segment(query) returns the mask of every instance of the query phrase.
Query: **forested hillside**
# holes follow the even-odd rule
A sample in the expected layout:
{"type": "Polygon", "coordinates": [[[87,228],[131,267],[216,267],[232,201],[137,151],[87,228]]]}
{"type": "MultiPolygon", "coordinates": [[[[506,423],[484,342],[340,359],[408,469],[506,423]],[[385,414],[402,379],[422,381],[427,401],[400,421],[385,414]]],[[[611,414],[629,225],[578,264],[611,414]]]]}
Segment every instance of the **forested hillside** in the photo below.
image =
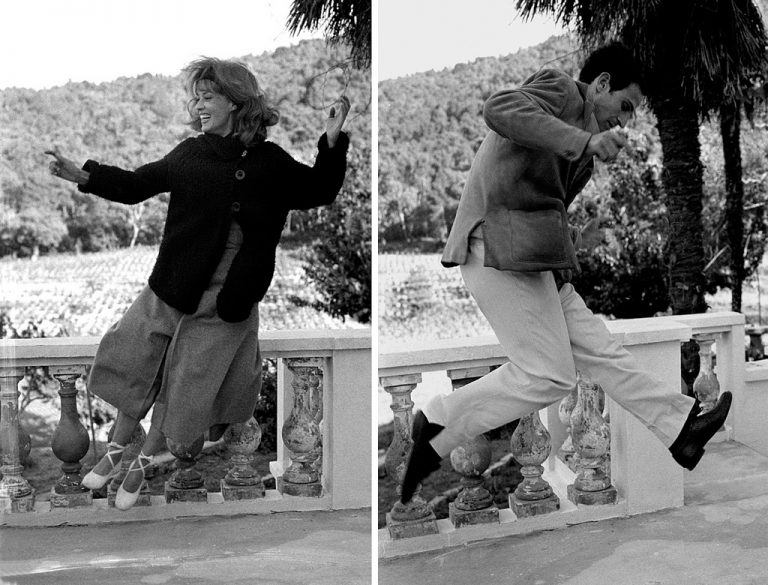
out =
{"type": "MultiPolygon", "coordinates": [[[[131,169],[161,157],[192,131],[186,126],[186,102],[181,75],[172,77],[146,74],[135,78],[121,78],[113,82],[97,84],[82,82],[40,91],[13,88],[0,91],[0,255],[24,256],[52,251],[95,251],[138,243],[157,244],[165,215],[165,194],[137,206],[116,205],[76,191],[74,187],[48,175],[46,150],[56,145],[64,155],[77,161],[93,159],[131,169]]],[[[354,148],[364,155],[354,159],[370,166],[370,72],[343,69],[335,66],[344,61],[345,51],[329,49],[323,41],[304,41],[298,45],[243,59],[252,66],[263,88],[282,113],[279,125],[270,129],[270,138],[300,159],[311,163],[329,105],[345,91],[354,105],[346,125],[354,148]]],[[[293,216],[292,229],[311,229],[312,212],[293,216]]],[[[370,167],[362,173],[370,177],[370,167]]]]}

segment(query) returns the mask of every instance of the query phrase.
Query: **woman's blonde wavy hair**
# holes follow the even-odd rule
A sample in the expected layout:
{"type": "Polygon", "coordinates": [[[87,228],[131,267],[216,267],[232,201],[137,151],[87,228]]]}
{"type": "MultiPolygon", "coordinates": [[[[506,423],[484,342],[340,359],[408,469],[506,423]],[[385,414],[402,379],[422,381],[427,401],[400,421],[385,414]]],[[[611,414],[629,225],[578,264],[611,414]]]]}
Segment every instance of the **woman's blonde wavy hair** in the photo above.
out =
{"type": "Polygon", "coordinates": [[[277,124],[279,117],[279,111],[270,105],[266,96],[259,86],[255,76],[244,63],[207,57],[203,57],[192,62],[183,69],[187,76],[185,87],[190,98],[186,106],[191,119],[188,123],[195,131],[201,131],[200,119],[195,109],[197,84],[202,81],[210,82],[212,90],[227,97],[237,108],[233,114],[233,133],[246,147],[266,140],[268,127],[277,124]]]}

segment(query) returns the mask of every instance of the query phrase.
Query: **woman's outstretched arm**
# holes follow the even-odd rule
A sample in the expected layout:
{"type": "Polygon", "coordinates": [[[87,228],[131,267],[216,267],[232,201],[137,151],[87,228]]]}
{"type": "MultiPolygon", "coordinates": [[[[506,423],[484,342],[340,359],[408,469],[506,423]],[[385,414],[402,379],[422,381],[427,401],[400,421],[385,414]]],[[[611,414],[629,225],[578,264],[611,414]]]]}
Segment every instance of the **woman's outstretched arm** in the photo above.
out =
{"type": "Polygon", "coordinates": [[[130,171],[89,160],[80,168],[71,160],[61,155],[57,149],[44,151],[55,158],[48,164],[51,174],[65,180],[76,183],[80,191],[94,194],[111,201],[128,204],[136,204],[158,194],[169,190],[167,156],[160,160],[141,166],[134,171],[130,171]]]}

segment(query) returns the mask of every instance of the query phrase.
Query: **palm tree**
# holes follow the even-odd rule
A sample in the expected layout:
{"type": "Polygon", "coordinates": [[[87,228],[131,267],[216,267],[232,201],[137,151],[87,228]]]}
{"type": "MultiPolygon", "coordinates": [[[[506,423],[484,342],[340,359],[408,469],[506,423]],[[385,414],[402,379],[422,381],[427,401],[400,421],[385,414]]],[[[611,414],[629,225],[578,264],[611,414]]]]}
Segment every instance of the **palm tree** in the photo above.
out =
{"type": "Polygon", "coordinates": [[[355,68],[364,69],[370,68],[371,58],[371,0],[293,0],[288,19],[287,28],[294,35],[304,30],[316,30],[322,26],[327,40],[332,43],[342,43],[350,46],[350,60],[355,68]]]}
{"type": "MultiPolygon", "coordinates": [[[[742,178],[741,151],[740,139],[742,117],[752,122],[755,109],[758,105],[766,106],[766,90],[765,81],[768,77],[768,62],[763,62],[761,70],[743,71],[744,75],[739,85],[739,90],[731,99],[723,100],[719,109],[720,127],[723,146],[726,195],[726,214],[725,221],[728,244],[730,248],[730,262],[732,301],[732,311],[741,312],[742,294],[742,285],[746,274],[745,253],[747,247],[744,243],[744,222],[743,218],[744,206],[744,184],[742,178]]],[[[761,20],[753,34],[765,38],[765,32],[761,20]]]]}
{"type": "MultiPolygon", "coordinates": [[[[702,222],[703,170],[700,159],[699,122],[714,110],[720,110],[724,117],[727,158],[727,184],[733,187],[728,216],[741,222],[739,186],[741,182],[739,136],[736,130],[740,121],[738,114],[746,76],[761,69],[765,60],[766,37],[761,15],[751,0],[516,0],[516,6],[527,19],[538,13],[550,13],[566,26],[573,25],[585,46],[595,46],[610,38],[619,38],[630,47],[646,72],[648,101],[655,115],[664,157],[662,178],[670,224],[668,240],[669,291],[673,312],[681,314],[706,311],[702,222]]],[[[727,231],[732,241],[732,262],[739,262],[735,275],[737,280],[743,272],[743,258],[738,259],[743,233],[732,220],[727,231]]]]}
{"type": "Polygon", "coordinates": [[[742,299],[742,285],[745,273],[743,243],[744,236],[743,213],[743,200],[744,190],[742,175],[740,139],[741,121],[741,111],[739,102],[735,100],[729,100],[720,106],[720,124],[723,147],[726,193],[726,227],[727,239],[730,250],[730,265],[732,300],[731,307],[733,311],[740,312],[742,299]]]}

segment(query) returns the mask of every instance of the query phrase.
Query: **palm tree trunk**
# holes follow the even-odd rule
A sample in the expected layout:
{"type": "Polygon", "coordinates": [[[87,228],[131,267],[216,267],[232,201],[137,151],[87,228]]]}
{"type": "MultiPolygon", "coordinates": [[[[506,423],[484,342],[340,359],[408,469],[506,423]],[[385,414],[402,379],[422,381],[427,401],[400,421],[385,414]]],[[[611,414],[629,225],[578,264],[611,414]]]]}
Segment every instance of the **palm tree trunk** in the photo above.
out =
{"type": "Polygon", "coordinates": [[[743,196],[744,192],[742,176],[740,141],[740,128],[741,116],[738,104],[730,103],[723,103],[720,108],[720,123],[723,147],[726,193],[726,226],[730,251],[731,284],[732,296],[732,311],[741,312],[742,296],[742,285],[744,277],[744,262],[743,239],[744,235],[743,216],[743,196]]]}
{"type": "Polygon", "coordinates": [[[700,159],[699,126],[696,105],[673,89],[668,94],[653,102],[663,153],[663,167],[662,180],[666,195],[667,211],[670,223],[667,246],[668,284],[673,314],[703,313],[707,308],[704,296],[704,258],[702,221],[703,171],[700,159]]]}

